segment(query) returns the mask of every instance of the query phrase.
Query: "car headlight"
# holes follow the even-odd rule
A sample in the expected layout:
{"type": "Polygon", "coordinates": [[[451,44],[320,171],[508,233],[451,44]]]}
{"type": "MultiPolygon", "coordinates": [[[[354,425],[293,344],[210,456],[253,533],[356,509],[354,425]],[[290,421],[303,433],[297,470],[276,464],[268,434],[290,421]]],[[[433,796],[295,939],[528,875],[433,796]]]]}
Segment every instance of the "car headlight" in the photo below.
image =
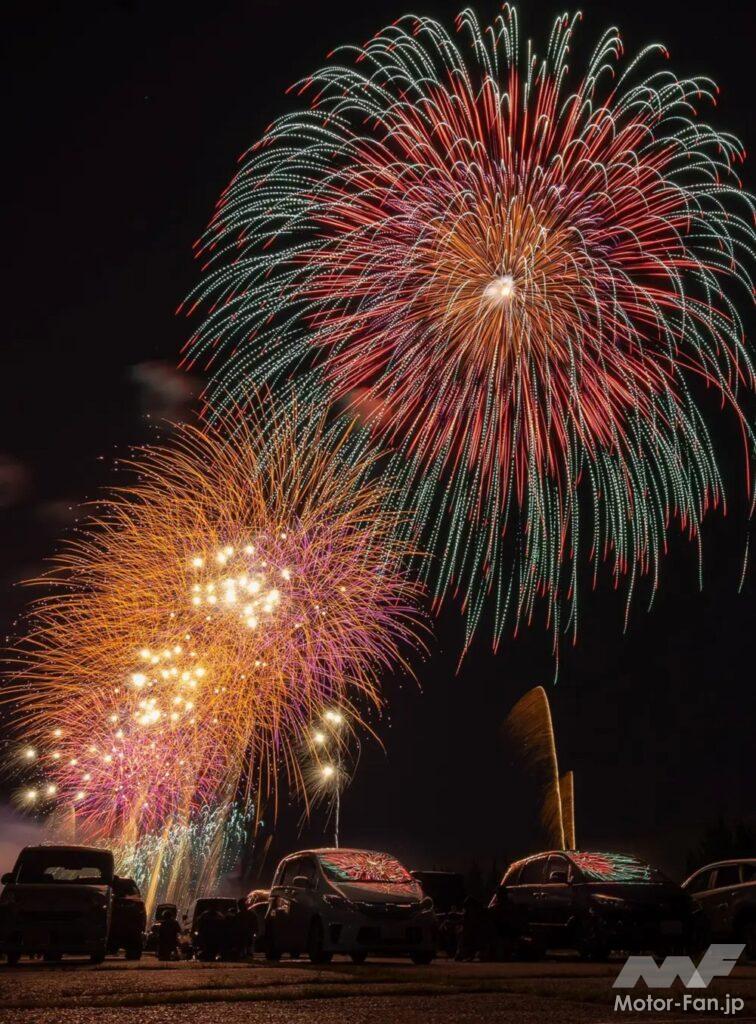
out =
{"type": "Polygon", "coordinates": [[[418,906],[419,911],[424,913],[433,911],[434,905],[432,898],[426,895],[421,901],[418,906]]]}

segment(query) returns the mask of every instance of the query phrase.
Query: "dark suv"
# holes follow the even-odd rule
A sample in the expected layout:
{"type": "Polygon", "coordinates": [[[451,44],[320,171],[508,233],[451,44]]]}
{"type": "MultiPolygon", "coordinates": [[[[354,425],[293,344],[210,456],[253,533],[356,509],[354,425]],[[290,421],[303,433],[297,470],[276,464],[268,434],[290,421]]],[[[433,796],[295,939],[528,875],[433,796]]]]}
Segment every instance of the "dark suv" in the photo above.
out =
{"type": "Polygon", "coordinates": [[[0,952],[5,952],[9,965],[15,965],[21,956],[40,954],[47,960],[56,961],[66,954],[88,955],[93,963],[100,963],[106,955],[113,897],[114,863],[112,852],[103,849],[73,846],[42,845],[24,848],[19,854],[13,871],[2,875],[3,892],[0,896],[0,952]]]}
{"type": "Polygon", "coordinates": [[[622,854],[555,851],[534,856],[510,865],[490,905],[500,937],[505,946],[533,956],[540,956],[548,949],[575,949],[587,959],[603,959],[613,950],[662,952],[686,947],[691,926],[691,908],[689,898],[659,871],[632,857],[622,854]]]}
{"type": "Polygon", "coordinates": [[[683,888],[702,910],[706,923],[707,941],[724,942],[738,941],[745,943],[747,956],[752,960],[756,959],[756,858],[723,861],[708,865],[698,870],[683,883],[683,888]]]}

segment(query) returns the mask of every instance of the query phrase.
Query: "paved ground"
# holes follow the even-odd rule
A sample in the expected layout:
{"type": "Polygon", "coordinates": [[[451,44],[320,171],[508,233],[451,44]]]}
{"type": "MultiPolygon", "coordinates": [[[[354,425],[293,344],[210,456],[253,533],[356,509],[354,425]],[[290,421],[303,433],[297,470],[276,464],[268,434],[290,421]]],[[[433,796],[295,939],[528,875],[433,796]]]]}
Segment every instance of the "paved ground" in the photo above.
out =
{"type": "MultiPolygon", "coordinates": [[[[706,1021],[723,1018],[702,1012],[686,1017],[680,1013],[623,1015],[615,1012],[613,983],[620,962],[596,965],[560,960],[541,963],[462,964],[441,960],[426,968],[393,961],[374,961],[359,967],[340,960],[326,967],[315,967],[304,961],[276,964],[164,964],[147,955],[139,964],[110,959],[96,967],[70,961],[58,966],[26,961],[17,968],[0,965],[0,1024],[242,1024],[459,1024],[588,1024],[626,1019],[706,1021]]],[[[756,967],[738,967],[730,979],[717,980],[707,994],[741,996],[746,1002],[739,1021],[756,1021],[756,967]]],[[[635,996],[646,996],[639,987],[635,996]]]]}

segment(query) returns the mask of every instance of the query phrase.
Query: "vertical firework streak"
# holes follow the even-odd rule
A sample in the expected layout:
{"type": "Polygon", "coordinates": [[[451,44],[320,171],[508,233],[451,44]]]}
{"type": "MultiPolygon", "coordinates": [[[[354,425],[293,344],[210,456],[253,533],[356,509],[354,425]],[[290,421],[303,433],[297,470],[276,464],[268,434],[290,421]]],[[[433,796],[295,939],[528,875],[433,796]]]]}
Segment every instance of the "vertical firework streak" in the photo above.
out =
{"type": "Polygon", "coordinates": [[[560,777],[559,782],[560,801],[564,828],[565,848],[569,850],[576,850],[575,807],[574,774],[571,770],[560,777]]]}
{"type": "Polygon", "coordinates": [[[218,864],[236,798],[244,814],[253,793],[274,803],[281,774],[296,788],[302,781],[297,753],[311,722],[336,703],[359,728],[365,709],[379,705],[379,672],[407,667],[403,652],[417,639],[419,588],[409,580],[403,562],[412,553],[399,538],[396,519],[385,513],[384,485],[370,479],[374,457],[356,453],[351,431],[315,415],[279,416],[272,410],[247,407],[208,427],[178,426],[169,444],[141,449],[127,465],[136,481],[98,504],[89,521],[55,558],[52,570],[39,581],[50,591],[32,606],[27,633],[15,651],[16,679],[9,693],[23,746],[18,753],[40,779],[26,794],[35,805],[75,807],[77,836],[117,841],[139,875],[152,863],[169,891],[183,858],[205,842],[203,859],[218,864]]]}
{"type": "Polygon", "coordinates": [[[541,793],[541,822],[552,844],[560,849],[566,848],[566,838],[571,835],[574,842],[574,807],[572,801],[572,785],[566,783],[567,775],[560,781],[556,744],[549,702],[545,690],[539,686],[527,692],[511,710],[505,722],[505,733],[519,750],[524,761],[533,774],[541,793]],[[570,820],[565,822],[565,811],[569,814],[570,820]]]}
{"type": "Polygon", "coordinates": [[[458,17],[458,38],[435,20],[406,16],[295,87],[310,107],[276,119],[243,159],[198,247],[205,274],[187,309],[203,304],[208,313],[188,343],[187,361],[213,366],[208,399],[220,409],[250,377],[352,409],[372,436],[396,452],[391,466],[423,539],[437,599],[460,591],[467,615],[467,646],[487,602],[493,607],[495,645],[508,618],[528,623],[542,597],[554,635],[577,628],[578,556],[587,551],[595,578],[606,561],[616,585],[627,579],[627,608],[640,575],[648,577],[654,592],[671,523],[697,540],[706,511],[723,504],[722,484],[698,395],[709,387],[734,414],[744,440],[748,493],[753,436],[739,393],[753,391],[754,375],[737,306],[738,295],[750,303],[754,233],[752,197],[743,191],[734,166],[744,156],[739,141],[698,119],[699,107],[715,100],[715,85],[707,78],[678,79],[669,69],[642,70],[667,51],[653,44],[622,66],[623,47],[616,29],[604,32],[581,75],[567,65],[577,16],[556,19],[543,59],[521,42],[516,11],[507,4],[491,26],[483,27],[469,9],[458,17]]]}

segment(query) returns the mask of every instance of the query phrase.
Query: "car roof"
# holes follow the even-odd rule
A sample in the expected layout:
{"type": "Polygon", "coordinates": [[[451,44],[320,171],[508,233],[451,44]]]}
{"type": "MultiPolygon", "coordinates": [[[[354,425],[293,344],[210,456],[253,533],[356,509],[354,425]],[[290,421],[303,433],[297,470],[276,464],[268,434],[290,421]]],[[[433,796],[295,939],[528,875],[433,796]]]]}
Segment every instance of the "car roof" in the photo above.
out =
{"type": "Polygon", "coordinates": [[[756,865],[756,858],[752,857],[741,857],[721,860],[704,865],[692,872],[689,877],[691,877],[703,871],[724,866],[730,866],[744,864],[751,864],[756,865]]]}
{"type": "Polygon", "coordinates": [[[511,870],[539,858],[543,858],[554,855],[562,856],[572,860],[577,857],[590,856],[603,856],[607,857],[620,856],[634,859],[640,863],[647,863],[631,854],[618,854],[614,852],[604,851],[566,850],[554,849],[552,850],[542,851],[512,862],[506,870],[505,874],[511,870]]]}
{"type": "Polygon", "coordinates": [[[335,847],[329,848],[316,848],[299,850],[284,857],[281,862],[287,861],[293,858],[310,855],[318,857],[326,855],[341,854],[362,854],[386,856],[395,858],[393,854],[389,854],[383,851],[379,851],[359,848],[335,847]]]}
{"type": "Polygon", "coordinates": [[[46,843],[48,844],[37,844],[24,847],[20,852],[24,853],[28,851],[47,850],[58,850],[66,852],[81,852],[105,854],[112,856],[112,851],[106,848],[86,846],[82,845],[56,844],[46,843]]]}
{"type": "Polygon", "coordinates": [[[572,854],[580,853],[581,851],[570,850],[570,851],[554,849],[552,850],[541,851],[512,862],[507,870],[516,866],[521,865],[538,858],[547,857],[553,855],[559,855],[568,857],[572,854]]]}

